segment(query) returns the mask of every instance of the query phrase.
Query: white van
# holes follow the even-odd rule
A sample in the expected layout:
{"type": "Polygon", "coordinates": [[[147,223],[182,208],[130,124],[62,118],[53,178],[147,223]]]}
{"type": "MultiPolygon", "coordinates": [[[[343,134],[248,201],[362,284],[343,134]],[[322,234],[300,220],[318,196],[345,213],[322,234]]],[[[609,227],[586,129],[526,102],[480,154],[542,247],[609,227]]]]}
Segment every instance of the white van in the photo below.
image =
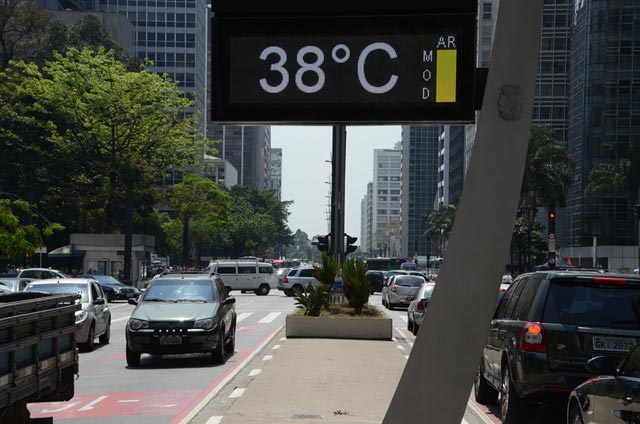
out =
{"type": "Polygon", "coordinates": [[[274,272],[273,266],[269,263],[252,261],[221,261],[210,264],[210,271],[219,275],[228,291],[239,290],[243,292],[252,291],[257,295],[268,295],[271,289],[277,289],[278,276],[274,272]]]}

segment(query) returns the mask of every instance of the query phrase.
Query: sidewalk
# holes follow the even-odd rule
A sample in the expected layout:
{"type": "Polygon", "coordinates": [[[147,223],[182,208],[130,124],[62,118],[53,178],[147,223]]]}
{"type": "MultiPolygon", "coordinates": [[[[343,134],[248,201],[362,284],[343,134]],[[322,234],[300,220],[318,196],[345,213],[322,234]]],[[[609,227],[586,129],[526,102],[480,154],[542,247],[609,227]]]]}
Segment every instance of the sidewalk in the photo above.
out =
{"type": "Polygon", "coordinates": [[[219,422],[223,424],[250,424],[301,423],[309,424],[330,423],[381,423],[388,408],[406,362],[403,354],[392,341],[347,340],[343,339],[287,339],[276,343],[282,346],[273,351],[273,359],[265,362],[261,373],[256,376],[219,422]]]}

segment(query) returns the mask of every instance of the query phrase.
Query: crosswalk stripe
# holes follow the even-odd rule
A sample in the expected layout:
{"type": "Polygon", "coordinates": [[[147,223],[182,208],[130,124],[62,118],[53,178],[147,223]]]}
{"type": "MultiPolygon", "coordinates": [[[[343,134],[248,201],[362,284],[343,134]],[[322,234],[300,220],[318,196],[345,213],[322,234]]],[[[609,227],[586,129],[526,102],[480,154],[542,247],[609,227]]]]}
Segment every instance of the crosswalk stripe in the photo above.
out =
{"type": "Polygon", "coordinates": [[[257,322],[263,324],[267,324],[273,322],[276,318],[282,314],[282,312],[273,312],[269,314],[266,317],[259,321],[257,322]]]}
{"type": "Polygon", "coordinates": [[[247,318],[253,314],[253,312],[250,312],[246,313],[242,313],[237,316],[237,320],[236,321],[237,323],[242,321],[247,318]]]}
{"type": "Polygon", "coordinates": [[[400,314],[400,319],[404,321],[404,322],[408,322],[408,320],[407,316],[401,315],[400,314]]]}

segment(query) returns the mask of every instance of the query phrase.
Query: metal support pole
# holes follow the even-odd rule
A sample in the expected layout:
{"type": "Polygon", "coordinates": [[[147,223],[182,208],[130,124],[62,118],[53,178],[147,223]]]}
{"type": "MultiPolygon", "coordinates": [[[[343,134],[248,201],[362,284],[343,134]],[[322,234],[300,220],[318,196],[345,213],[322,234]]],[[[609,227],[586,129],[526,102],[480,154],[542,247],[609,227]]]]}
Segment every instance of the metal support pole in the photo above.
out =
{"type": "Polygon", "coordinates": [[[333,125],[332,150],[332,172],[331,213],[331,253],[340,267],[344,261],[344,202],[345,182],[346,142],[346,125],[333,125]]]}
{"type": "Polygon", "coordinates": [[[501,0],[499,8],[490,67],[480,115],[475,143],[454,225],[436,287],[429,305],[427,316],[419,332],[383,424],[422,422],[441,424],[461,424],[476,371],[479,365],[496,301],[515,221],[529,138],[541,30],[542,0],[501,0]]]}

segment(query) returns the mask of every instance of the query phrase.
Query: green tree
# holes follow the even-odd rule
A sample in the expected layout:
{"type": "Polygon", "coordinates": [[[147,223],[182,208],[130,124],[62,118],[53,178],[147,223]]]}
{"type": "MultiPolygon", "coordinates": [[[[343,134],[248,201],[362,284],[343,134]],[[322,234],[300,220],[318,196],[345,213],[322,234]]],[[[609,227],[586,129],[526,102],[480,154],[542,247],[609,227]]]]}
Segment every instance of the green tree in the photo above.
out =
{"type": "Polygon", "coordinates": [[[203,141],[195,132],[196,115],[184,116],[186,109],[194,103],[186,98],[175,82],[143,69],[138,72],[129,72],[111,51],[84,49],[69,49],[65,55],[54,53],[55,61],[50,62],[41,70],[34,64],[17,63],[13,67],[24,76],[19,87],[36,101],[44,119],[56,126],[52,138],[58,147],[70,157],[81,157],[82,174],[77,178],[96,188],[94,196],[97,203],[104,206],[102,213],[103,231],[109,234],[121,228],[125,235],[125,279],[130,279],[131,243],[134,209],[134,195],[136,191],[153,191],[164,173],[170,170],[195,163],[197,154],[203,151],[203,141]]]}
{"type": "Polygon", "coordinates": [[[42,222],[32,206],[22,200],[16,200],[12,201],[5,198],[0,198],[0,255],[4,255],[13,259],[20,259],[24,258],[25,254],[33,254],[36,249],[45,245],[42,238],[52,235],[54,231],[62,230],[64,228],[59,224],[46,221],[42,222]],[[40,226],[33,224],[21,224],[21,217],[22,221],[35,219],[40,221],[40,226]]]}
{"type": "Polygon", "coordinates": [[[350,306],[354,308],[354,313],[361,316],[363,307],[367,305],[371,291],[371,290],[364,266],[363,261],[350,258],[344,263],[342,270],[343,285],[342,289],[344,294],[348,301],[350,306]]]}
{"type": "Polygon", "coordinates": [[[176,210],[182,225],[182,265],[189,265],[189,253],[193,245],[189,240],[191,221],[198,221],[195,226],[194,236],[198,242],[205,238],[205,234],[226,223],[230,205],[229,194],[223,190],[214,182],[197,174],[190,173],[184,175],[182,182],[173,186],[168,193],[168,204],[176,210]]]}
{"type": "Polygon", "coordinates": [[[450,203],[437,210],[433,210],[427,213],[425,220],[425,236],[427,236],[429,240],[435,240],[438,248],[436,252],[437,254],[442,256],[446,248],[447,242],[452,229],[455,218],[457,207],[455,203],[450,203]]]}
{"type": "Polygon", "coordinates": [[[50,13],[41,10],[36,0],[4,0],[0,5],[0,70],[4,70],[8,66],[9,62],[15,58],[21,58],[20,55],[29,52],[29,47],[39,42],[45,35],[47,26],[50,21],[51,17],[50,13]]]}
{"type": "Polygon", "coordinates": [[[558,140],[550,126],[541,126],[533,125],[531,129],[527,155],[521,190],[518,216],[527,222],[519,227],[529,231],[524,240],[520,240],[521,234],[514,234],[512,241],[512,257],[514,249],[518,251],[521,258],[518,264],[520,271],[527,271],[532,270],[539,256],[536,252],[536,225],[534,224],[539,207],[564,206],[575,168],[575,162],[564,146],[558,140]],[[520,244],[514,247],[514,239],[520,244]]]}

